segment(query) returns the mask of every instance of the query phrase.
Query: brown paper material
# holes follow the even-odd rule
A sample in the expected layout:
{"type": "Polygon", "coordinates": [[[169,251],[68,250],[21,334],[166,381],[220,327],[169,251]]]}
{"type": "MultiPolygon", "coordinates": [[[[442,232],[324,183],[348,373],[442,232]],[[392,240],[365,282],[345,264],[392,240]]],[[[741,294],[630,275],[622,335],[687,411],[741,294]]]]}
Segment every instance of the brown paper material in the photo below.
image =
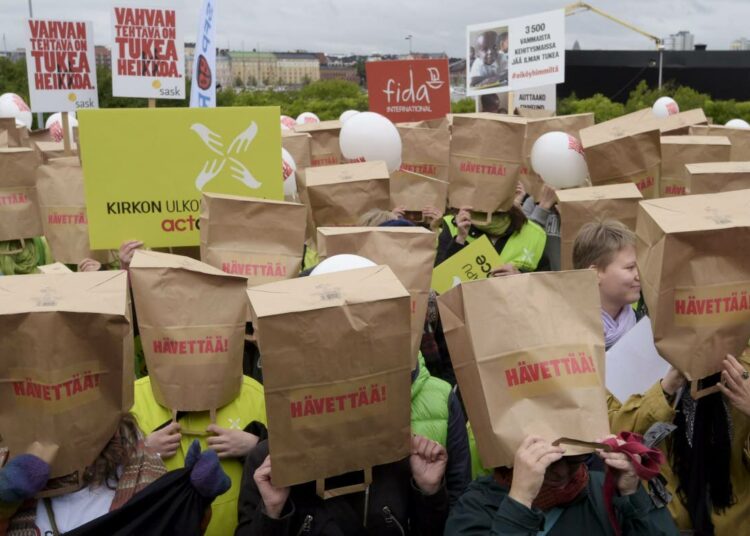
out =
{"type": "Polygon", "coordinates": [[[640,124],[642,129],[658,128],[662,136],[673,135],[684,135],[688,134],[691,127],[698,125],[706,125],[708,121],[703,110],[699,108],[677,113],[664,118],[656,117],[653,113],[652,108],[648,107],[616,118],[608,122],[623,124],[640,124]]]}
{"type": "Polygon", "coordinates": [[[133,339],[127,288],[127,274],[122,271],[66,274],[36,274],[0,278],[0,346],[3,350],[0,362],[0,447],[10,447],[11,457],[27,452],[35,441],[59,449],[51,465],[51,477],[58,477],[81,471],[93,462],[115,433],[122,415],[128,412],[133,402],[133,339]]]}
{"type": "Polygon", "coordinates": [[[708,136],[724,136],[728,138],[732,145],[730,156],[731,161],[750,161],[750,129],[742,129],[713,125],[698,125],[689,127],[689,135],[708,136]]]}
{"type": "Polygon", "coordinates": [[[700,136],[683,135],[679,136],[661,136],[661,148],[662,158],[660,188],[660,197],[666,197],[691,193],[685,172],[685,164],[708,162],[721,162],[730,160],[731,142],[725,136],[700,136]]]}
{"type": "Polygon", "coordinates": [[[244,278],[227,274],[213,267],[190,258],[151,251],[137,250],[130,265],[130,276],[141,339],[156,401],[167,409],[185,411],[202,411],[220,408],[233,400],[239,393],[242,380],[242,363],[245,323],[247,316],[246,282],[244,278]]]}
{"type": "Polygon", "coordinates": [[[425,206],[432,206],[443,212],[446,207],[448,196],[449,183],[438,179],[416,173],[399,170],[390,175],[390,190],[391,204],[392,208],[403,206],[407,212],[422,212],[425,206]]]}
{"type": "Polygon", "coordinates": [[[52,158],[37,169],[37,187],[44,234],[49,244],[54,259],[63,263],[77,264],[85,258],[93,258],[103,263],[110,262],[110,254],[106,251],[94,251],[90,250],[82,168],[77,157],[52,158]]]}
{"type": "Polygon", "coordinates": [[[560,215],[561,229],[561,265],[563,270],[573,270],[572,252],[575,239],[579,231],[586,223],[611,219],[619,220],[635,232],[638,203],[644,198],[633,183],[569,189],[557,191],[558,202],[557,207],[560,215]]]}
{"type": "Polygon", "coordinates": [[[411,387],[409,311],[409,294],[387,265],[273,283],[248,289],[260,350],[263,356],[264,382],[270,448],[274,460],[272,472],[274,484],[281,487],[312,481],[403,459],[410,454],[410,403],[411,387]]]}
{"type": "Polygon", "coordinates": [[[200,218],[201,260],[225,272],[246,277],[248,286],[253,286],[279,280],[297,277],[301,266],[305,236],[306,208],[301,204],[203,192],[200,218]]]}
{"type": "MultiPolygon", "coordinates": [[[[531,151],[535,142],[544,134],[555,131],[561,131],[580,139],[580,130],[594,125],[594,113],[589,113],[544,118],[528,118],[525,134],[523,153],[523,166],[521,170],[520,179],[528,194],[532,195],[535,199],[539,199],[543,182],[540,176],[534,172],[531,163],[531,151]]],[[[540,110],[525,110],[537,112],[540,110]]]]}
{"type": "Polygon", "coordinates": [[[662,356],[692,380],[704,378],[719,371],[726,354],[740,355],[750,337],[750,265],[747,261],[750,248],[750,189],[706,195],[694,195],[641,202],[637,220],[638,256],[643,292],[653,327],[656,346],[662,356]]]}
{"type": "Polygon", "coordinates": [[[716,162],[712,163],[705,163],[689,164],[684,167],[691,194],[707,194],[746,189],[750,189],[750,162],[716,162]]]}
{"type": "MultiPolygon", "coordinates": [[[[438,298],[441,319],[461,393],[474,431],[483,467],[512,466],[515,452],[525,437],[531,434],[538,435],[551,442],[564,437],[585,441],[595,441],[609,434],[604,377],[604,345],[597,278],[593,270],[523,274],[460,284],[438,298]],[[524,314],[519,314],[518,303],[526,304],[524,314]]],[[[568,455],[591,450],[578,447],[566,447],[568,455]]]]}
{"type": "Polygon", "coordinates": [[[311,135],[310,144],[311,161],[310,166],[314,167],[336,165],[343,163],[343,158],[341,154],[339,143],[339,138],[341,127],[341,122],[337,120],[323,121],[316,124],[295,125],[295,132],[300,133],[307,133],[311,135]]]}
{"type": "Polygon", "coordinates": [[[15,119],[11,117],[0,117],[0,147],[23,147],[22,138],[20,130],[16,126],[15,119]]]}
{"type": "Polygon", "coordinates": [[[469,207],[476,211],[488,213],[499,211],[508,211],[512,205],[523,159],[523,148],[526,125],[526,119],[490,113],[477,113],[475,114],[454,114],[450,150],[450,170],[449,205],[454,208],[469,207]]]}
{"type": "Polygon", "coordinates": [[[306,133],[299,133],[291,131],[282,131],[282,147],[288,151],[292,157],[298,169],[303,169],[311,166],[311,135],[306,133]]]}
{"type": "MultiPolygon", "coordinates": [[[[49,159],[66,157],[64,148],[64,144],[62,141],[58,142],[54,141],[34,141],[33,145],[41,154],[44,161],[47,162],[49,159]]],[[[78,159],[78,150],[75,144],[71,143],[71,147],[72,155],[75,155],[78,159]]]]}
{"type": "Polygon", "coordinates": [[[355,226],[362,215],[372,208],[390,210],[389,174],[385,163],[381,161],[308,168],[297,173],[301,176],[301,183],[305,185],[306,194],[315,227],[328,226],[355,226]]]}
{"type": "Polygon", "coordinates": [[[633,118],[634,113],[602,123],[581,130],[580,135],[592,185],[597,186],[633,182],[645,198],[657,198],[661,158],[660,131],[658,126],[647,120],[633,118]]]}
{"type": "Polygon", "coordinates": [[[329,228],[318,228],[318,251],[321,261],[328,257],[340,254],[353,254],[362,256],[380,265],[388,265],[411,295],[412,359],[415,367],[424,327],[433,268],[436,254],[435,241],[435,234],[421,227],[389,227],[383,228],[371,227],[329,228]]]}
{"type": "Polygon", "coordinates": [[[39,155],[34,150],[27,148],[0,148],[0,241],[37,237],[43,234],[35,177],[36,171],[41,162],[39,155]]]}
{"type": "Polygon", "coordinates": [[[56,262],[48,265],[42,265],[37,267],[40,273],[45,274],[56,274],[75,273],[66,266],[66,265],[60,262],[56,262]]]}

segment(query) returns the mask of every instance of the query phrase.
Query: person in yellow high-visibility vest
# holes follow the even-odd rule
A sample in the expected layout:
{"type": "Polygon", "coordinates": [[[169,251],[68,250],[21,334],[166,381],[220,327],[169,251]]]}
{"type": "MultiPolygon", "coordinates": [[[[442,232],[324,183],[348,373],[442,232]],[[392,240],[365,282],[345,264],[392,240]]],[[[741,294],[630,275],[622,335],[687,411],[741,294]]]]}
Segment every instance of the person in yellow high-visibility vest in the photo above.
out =
{"type": "Polygon", "coordinates": [[[514,205],[508,212],[494,212],[486,223],[478,223],[487,219],[486,214],[475,213],[468,208],[461,208],[456,215],[448,215],[443,218],[443,227],[438,239],[438,250],[436,258],[436,265],[441,263],[481,236],[486,234],[500,255],[502,266],[493,267],[492,275],[496,276],[500,275],[549,269],[549,264],[544,255],[546,240],[546,233],[539,225],[527,219],[522,210],[514,205]]]}

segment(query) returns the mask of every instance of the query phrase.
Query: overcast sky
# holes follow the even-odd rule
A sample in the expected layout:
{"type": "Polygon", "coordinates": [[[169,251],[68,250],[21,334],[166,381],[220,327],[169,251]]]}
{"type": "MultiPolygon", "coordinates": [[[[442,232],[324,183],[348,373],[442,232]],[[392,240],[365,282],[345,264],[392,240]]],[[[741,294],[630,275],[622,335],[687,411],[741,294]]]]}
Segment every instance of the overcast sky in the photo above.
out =
{"type": "MultiPolygon", "coordinates": [[[[466,25],[505,19],[563,7],[567,2],[548,0],[526,0],[514,2],[506,0],[306,0],[217,0],[219,46],[226,47],[280,51],[300,49],[334,54],[407,53],[409,48],[404,36],[412,34],[414,52],[446,52],[452,56],[463,56],[466,25]]],[[[652,34],[663,37],[681,30],[688,30],[695,34],[695,43],[707,43],[709,50],[728,49],[732,39],[750,35],[747,23],[750,18],[750,0],[591,0],[592,4],[652,34]]],[[[113,5],[142,6],[173,6],[181,10],[186,20],[185,40],[194,40],[201,0],[33,0],[34,18],[93,20],[96,44],[110,44],[110,12],[113,5]]],[[[583,49],[652,49],[650,40],[590,12],[577,14],[566,19],[567,48],[577,39],[583,49]]],[[[0,0],[0,30],[6,37],[8,50],[24,46],[23,20],[28,16],[28,0],[0,0]]]]}

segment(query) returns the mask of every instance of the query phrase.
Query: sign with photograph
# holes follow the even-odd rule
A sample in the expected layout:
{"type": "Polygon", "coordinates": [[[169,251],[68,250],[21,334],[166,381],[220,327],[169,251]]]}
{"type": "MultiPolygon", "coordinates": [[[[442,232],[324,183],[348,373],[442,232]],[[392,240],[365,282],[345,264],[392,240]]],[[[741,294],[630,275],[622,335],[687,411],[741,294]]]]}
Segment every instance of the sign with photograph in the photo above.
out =
{"type": "Polygon", "coordinates": [[[467,96],[474,96],[536,87],[564,82],[565,48],[564,9],[517,18],[467,26],[467,96]]]}
{"type": "Polygon", "coordinates": [[[427,60],[410,60],[376,61],[366,63],[367,82],[370,111],[383,115],[394,122],[413,122],[441,118],[450,112],[450,91],[448,59],[427,60]]]}

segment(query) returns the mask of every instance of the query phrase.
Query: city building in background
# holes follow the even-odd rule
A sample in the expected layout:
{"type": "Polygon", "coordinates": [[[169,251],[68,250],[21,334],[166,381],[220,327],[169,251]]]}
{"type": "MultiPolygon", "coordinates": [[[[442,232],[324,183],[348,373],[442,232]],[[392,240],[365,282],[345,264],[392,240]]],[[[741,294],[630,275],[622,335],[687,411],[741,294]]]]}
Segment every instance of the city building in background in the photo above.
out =
{"type": "Polygon", "coordinates": [[[730,45],[730,50],[750,50],[750,39],[742,37],[733,41],[730,45]]]}
{"type": "Polygon", "coordinates": [[[679,51],[694,50],[694,35],[688,31],[683,30],[669,36],[664,40],[665,50],[674,50],[679,51]]]}

